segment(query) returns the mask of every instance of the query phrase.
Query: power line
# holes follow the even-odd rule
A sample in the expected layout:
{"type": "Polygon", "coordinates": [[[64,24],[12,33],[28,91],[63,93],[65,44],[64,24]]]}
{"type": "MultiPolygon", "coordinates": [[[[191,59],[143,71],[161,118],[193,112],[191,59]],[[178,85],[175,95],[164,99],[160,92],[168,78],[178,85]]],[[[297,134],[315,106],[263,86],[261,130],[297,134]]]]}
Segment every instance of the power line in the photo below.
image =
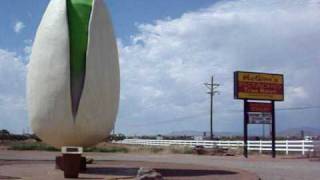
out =
{"type": "Polygon", "coordinates": [[[320,106],[310,106],[306,107],[297,107],[283,108],[279,108],[275,110],[277,111],[282,111],[297,110],[303,110],[316,109],[320,109],[320,106]]]}
{"type": "MultiPolygon", "coordinates": [[[[126,126],[133,127],[142,127],[151,125],[155,125],[172,123],[183,122],[192,120],[198,120],[196,119],[190,119],[192,118],[202,117],[206,115],[205,112],[201,112],[199,113],[198,113],[186,116],[180,117],[175,118],[167,120],[157,121],[149,122],[141,124],[129,124],[126,126]]],[[[306,106],[304,107],[298,107],[280,108],[276,109],[276,111],[294,111],[305,110],[320,109],[320,106],[306,106]]],[[[223,112],[224,113],[239,113],[244,111],[242,110],[232,110],[223,112]]]]}
{"type": "MultiPolygon", "coordinates": [[[[157,121],[149,122],[141,124],[130,124],[127,126],[134,127],[146,126],[153,125],[164,124],[171,123],[182,122],[188,120],[190,120],[190,118],[193,118],[205,115],[204,112],[200,112],[202,113],[198,113],[187,116],[180,117],[167,120],[157,121]]],[[[197,119],[192,119],[195,120],[197,119]]]]}
{"type": "MultiPolygon", "coordinates": [[[[288,111],[303,110],[307,110],[316,109],[320,109],[320,106],[306,106],[302,107],[294,107],[282,108],[278,108],[274,110],[276,111],[288,111]]],[[[243,110],[232,110],[224,112],[225,113],[232,113],[239,112],[243,112],[243,110]]]]}

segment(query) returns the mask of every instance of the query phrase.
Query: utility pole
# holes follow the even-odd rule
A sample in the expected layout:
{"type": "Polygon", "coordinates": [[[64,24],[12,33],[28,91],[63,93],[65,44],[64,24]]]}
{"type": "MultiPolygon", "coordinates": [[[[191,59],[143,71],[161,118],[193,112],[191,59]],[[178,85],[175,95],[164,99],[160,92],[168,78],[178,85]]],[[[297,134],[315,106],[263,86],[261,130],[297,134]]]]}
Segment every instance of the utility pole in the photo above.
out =
{"type": "Polygon", "coordinates": [[[213,96],[220,93],[218,92],[220,91],[216,91],[216,90],[220,85],[221,84],[214,83],[214,76],[212,76],[211,79],[211,83],[204,83],[204,84],[209,90],[208,94],[209,94],[211,99],[210,104],[210,139],[213,140],[213,96]]]}

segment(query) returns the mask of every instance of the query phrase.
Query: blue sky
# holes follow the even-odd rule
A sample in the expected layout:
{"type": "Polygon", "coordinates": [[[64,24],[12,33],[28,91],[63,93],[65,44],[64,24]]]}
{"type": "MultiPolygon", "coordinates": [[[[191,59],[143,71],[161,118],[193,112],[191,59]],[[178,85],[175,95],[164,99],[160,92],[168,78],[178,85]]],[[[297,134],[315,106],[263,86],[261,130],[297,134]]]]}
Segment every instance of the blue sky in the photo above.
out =
{"type": "MultiPolygon", "coordinates": [[[[209,98],[206,94],[206,89],[203,85],[214,72],[217,82],[221,83],[221,94],[215,97],[214,130],[238,132],[242,131],[242,101],[233,100],[232,87],[233,70],[261,71],[284,74],[286,84],[285,88],[286,98],[284,102],[277,103],[277,108],[307,107],[310,109],[277,111],[277,127],[279,131],[289,128],[304,127],[311,127],[320,128],[320,103],[319,78],[320,53],[319,49],[320,35],[320,12],[319,1],[272,0],[268,1],[246,0],[223,1],[203,0],[108,0],[107,4],[112,17],[120,54],[121,76],[121,94],[120,109],[115,131],[131,134],[169,133],[173,131],[187,130],[208,131],[209,98]]],[[[4,0],[0,8],[0,127],[19,133],[28,128],[27,111],[25,99],[25,77],[33,39],[38,25],[49,1],[45,0],[32,1],[10,0],[4,0]]],[[[259,132],[259,127],[251,127],[252,132],[259,132]]]]}
{"type": "MultiPolygon", "coordinates": [[[[176,18],[182,15],[183,13],[194,10],[207,7],[215,2],[214,0],[195,0],[197,1],[179,0],[172,1],[168,0],[141,0],[137,1],[131,0],[108,0],[110,1],[105,1],[109,8],[113,21],[114,27],[117,37],[125,41],[128,41],[131,35],[137,33],[136,24],[145,23],[151,23],[156,20],[169,17],[172,18],[176,18]]],[[[1,27],[0,30],[0,47],[21,53],[22,53],[25,46],[24,41],[28,39],[32,40],[35,35],[37,27],[45,10],[49,0],[40,0],[34,1],[6,0],[2,2],[0,16],[1,27]],[[16,34],[12,31],[17,22],[23,22],[24,25],[28,25],[23,28],[23,32],[16,34]]]]}
{"type": "Polygon", "coordinates": [[[138,32],[137,31],[136,24],[145,23],[151,23],[159,19],[172,18],[176,18],[189,11],[205,8],[215,3],[215,0],[173,0],[140,0],[136,1],[132,0],[110,0],[106,2],[112,15],[114,27],[116,32],[117,36],[125,41],[129,40],[130,36],[138,32]]]}

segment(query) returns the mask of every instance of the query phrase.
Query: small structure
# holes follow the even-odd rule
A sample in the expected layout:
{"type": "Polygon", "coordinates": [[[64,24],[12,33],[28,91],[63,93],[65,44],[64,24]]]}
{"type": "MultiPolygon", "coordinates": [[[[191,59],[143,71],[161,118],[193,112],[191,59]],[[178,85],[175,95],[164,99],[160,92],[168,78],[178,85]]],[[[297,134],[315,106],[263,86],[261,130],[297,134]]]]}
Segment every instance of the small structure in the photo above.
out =
{"type": "Polygon", "coordinates": [[[194,136],[193,139],[197,141],[202,141],[203,140],[203,136],[194,136]]]}
{"type": "Polygon", "coordinates": [[[163,136],[161,135],[157,135],[156,138],[156,140],[163,140],[163,136]]]}

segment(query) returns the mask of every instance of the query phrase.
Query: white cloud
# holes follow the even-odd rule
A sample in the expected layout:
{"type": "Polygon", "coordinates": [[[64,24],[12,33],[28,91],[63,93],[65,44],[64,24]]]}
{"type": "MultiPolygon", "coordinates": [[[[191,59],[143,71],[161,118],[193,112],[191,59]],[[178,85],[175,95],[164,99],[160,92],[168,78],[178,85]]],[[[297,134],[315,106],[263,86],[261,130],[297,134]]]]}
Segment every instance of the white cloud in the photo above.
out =
{"type": "Polygon", "coordinates": [[[14,26],[14,28],[13,28],[15,33],[19,33],[25,28],[25,24],[21,21],[17,21],[14,26]]]}
{"type": "MultiPolygon", "coordinates": [[[[122,97],[119,121],[117,126],[122,130],[132,133],[146,132],[151,133],[158,133],[185,129],[208,130],[208,113],[209,103],[203,83],[209,81],[209,76],[214,73],[217,79],[222,85],[220,89],[221,95],[215,97],[215,130],[225,131],[240,130],[242,119],[242,113],[231,111],[235,109],[242,109],[242,103],[233,99],[233,70],[261,71],[279,73],[284,73],[286,86],[286,100],[282,103],[277,103],[277,107],[287,107],[311,105],[316,105],[320,104],[319,81],[319,60],[320,54],[318,42],[320,42],[320,9],[318,1],[225,1],[199,11],[184,14],[180,18],[167,20],[159,20],[152,24],[138,24],[139,33],[133,36],[131,44],[125,45],[119,43],[121,59],[122,85],[122,97]],[[180,117],[186,117],[184,123],[175,122],[159,125],[151,123],[159,121],[175,119],[180,117]],[[131,126],[127,124],[146,124],[138,127],[131,126]]],[[[283,129],[292,126],[307,126],[312,122],[317,122],[320,112],[316,110],[308,114],[308,121],[300,121],[304,113],[298,112],[281,112],[278,116],[279,127],[283,129]]]]}
{"type": "Polygon", "coordinates": [[[32,46],[32,40],[28,39],[29,40],[24,40],[25,45],[24,49],[23,49],[25,54],[28,56],[31,54],[32,46]]]}
{"type": "Polygon", "coordinates": [[[26,114],[25,91],[26,66],[22,63],[20,58],[18,57],[16,53],[7,51],[7,50],[0,49],[0,127],[5,128],[13,132],[17,133],[21,133],[23,128],[26,128],[28,125],[26,114]]]}
{"type": "Polygon", "coordinates": [[[25,40],[24,41],[25,45],[23,49],[24,53],[24,58],[23,58],[25,63],[27,64],[29,61],[31,55],[32,49],[33,41],[29,39],[25,40]]]}

